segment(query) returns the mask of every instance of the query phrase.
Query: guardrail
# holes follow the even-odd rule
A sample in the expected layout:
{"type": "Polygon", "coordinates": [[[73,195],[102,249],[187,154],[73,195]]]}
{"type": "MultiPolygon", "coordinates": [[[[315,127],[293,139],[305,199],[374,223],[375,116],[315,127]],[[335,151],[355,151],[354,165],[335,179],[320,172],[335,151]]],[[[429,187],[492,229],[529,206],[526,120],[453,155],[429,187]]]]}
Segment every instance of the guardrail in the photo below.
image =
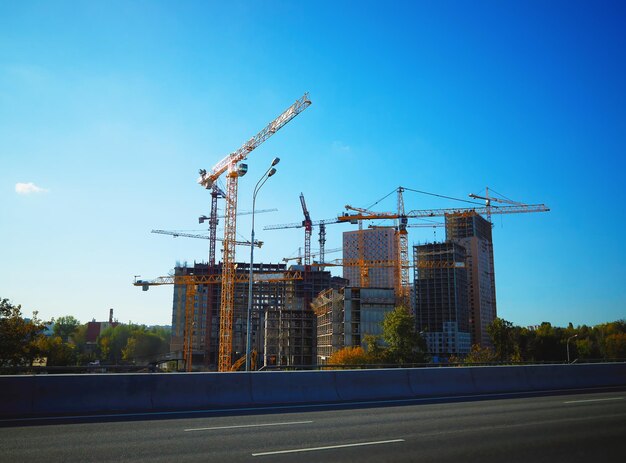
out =
{"type": "Polygon", "coordinates": [[[76,375],[20,375],[0,376],[0,418],[72,414],[151,412],[171,410],[197,410],[287,404],[335,403],[359,400],[400,399],[493,393],[527,392],[617,386],[626,388],[626,363],[604,363],[598,364],[507,366],[357,370],[208,373],[169,373],[141,374],[135,373],[76,375]]]}

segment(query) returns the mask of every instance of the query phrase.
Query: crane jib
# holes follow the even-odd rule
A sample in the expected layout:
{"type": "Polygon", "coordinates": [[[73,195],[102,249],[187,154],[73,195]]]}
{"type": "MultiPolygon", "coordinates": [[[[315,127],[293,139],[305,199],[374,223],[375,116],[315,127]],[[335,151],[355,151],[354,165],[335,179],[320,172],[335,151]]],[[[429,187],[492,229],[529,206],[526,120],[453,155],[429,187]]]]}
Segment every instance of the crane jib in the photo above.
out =
{"type": "Polygon", "coordinates": [[[237,150],[229,154],[212,168],[210,174],[205,171],[197,182],[206,187],[210,188],[217,178],[232,166],[246,158],[250,152],[256,148],[311,104],[308,93],[306,93],[274,120],[237,150]]]}

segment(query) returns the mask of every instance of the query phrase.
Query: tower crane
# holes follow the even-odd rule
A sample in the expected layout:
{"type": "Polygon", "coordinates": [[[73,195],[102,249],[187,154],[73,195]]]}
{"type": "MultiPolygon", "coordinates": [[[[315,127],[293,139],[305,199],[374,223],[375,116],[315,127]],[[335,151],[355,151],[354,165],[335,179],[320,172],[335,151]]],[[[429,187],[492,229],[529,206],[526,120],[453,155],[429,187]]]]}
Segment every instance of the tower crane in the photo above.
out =
{"type": "MultiPolygon", "coordinates": [[[[355,211],[357,214],[344,215],[337,218],[342,222],[347,221],[360,223],[364,220],[377,219],[396,219],[395,236],[397,256],[395,263],[395,283],[396,297],[399,303],[408,307],[410,299],[409,274],[408,239],[407,224],[408,226],[408,219],[405,213],[403,196],[404,188],[400,186],[397,189],[397,212],[393,213],[388,212],[382,213],[373,212],[367,209],[354,207],[349,205],[344,206],[346,209],[355,211]]],[[[361,276],[361,280],[368,284],[368,262],[363,258],[364,246],[362,233],[359,233],[359,255],[358,259],[361,276]]]]}
{"type": "MultiPolygon", "coordinates": [[[[160,230],[156,230],[152,229],[150,233],[159,234],[170,235],[174,237],[184,237],[211,240],[211,236],[204,235],[198,234],[193,234],[175,231],[160,230]]],[[[235,245],[246,246],[250,246],[250,241],[235,241],[235,245]]],[[[256,247],[261,248],[264,242],[255,240],[254,245],[256,247]]],[[[223,241],[219,238],[215,238],[216,241],[223,241]]]]}
{"type": "MultiPolygon", "coordinates": [[[[294,260],[298,261],[298,265],[302,265],[303,255],[298,255],[300,256],[283,258],[282,261],[286,263],[290,261],[294,260]]],[[[334,248],[332,249],[328,249],[324,251],[327,254],[341,251],[343,248],[334,248]]],[[[319,262],[312,262],[310,266],[316,266],[320,267],[324,265],[324,262],[320,260],[319,262]]],[[[319,252],[311,252],[311,258],[321,256],[323,255],[321,251],[319,252]]]]}
{"type": "Polygon", "coordinates": [[[474,199],[480,199],[485,200],[485,203],[487,220],[491,223],[491,219],[492,207],[491,202],[493,201],[507,204],[511,205],[524,206],[525,204],[507,199],[494,197],[489,195],[489,187],[486,187],[486,191],[485,196],[482,196],[471,193],[468,196],[474,199]]]}
{"type": "Polygon", "coordinates": [[[302,207],[304,218],[302,224],[305,230],[305,236],[304,259],[305,271],[310,268],[311,260],[311,253],[310,242],[312,230],[312,223],[309,212],[306,205],[305,198],[302,192],[300,195],[300,202],[302,207]]]}
{"type": "MultiPolygon", "coordinates": [[[[209,240],[209,254],[208,263],[211,267],[215,267],[216,252],[217,230],[217,226],[219,222],[218,218],[223,218],[224,216],[217,217],[217,199],[226,197],[225,193],[214,183],[211,189],[211,208],[209,217],[203,215],[198,218],[198,222],[201,224],[208,220],[209,224],[209,236],[207,237],[209,240]]],[[[279,210],[274,208],[275,209],[268,209],[256,211],[256,213],[272,212],[279,210]]],[[[251,214],[251,212],[239,212],[237,215],[251,214]]],[[[182,235],[173,235],[176,236],[184,236],[182,235]]],[[[200,236],[192,236],[196,237],[200,238],[200,236]]]]}
{"type": "Polygon", "coordinates": [[[304,95],[258,133],[246,142],[237,150],[228,155],[215,165],[209,173],[204,168],[199,171],[198,183],[207,189],[212,189],[213,185],[222,174],[226,173],[227,182],[225,224],[224,230],[223,249],[222,285],[220,315],[220,336],[218,360],[218,371],[226,371],[230,368],[232,361],[232,326],[234,307],[235,257],[237,198],[238,178],[247,172],[247,165],[241,162],[247,158],[251,152],[309,106],[311,102],[307,92],[304,95]]]}
{"type": "MultiPolygon", "coordinates": [[[[547,212],[551,210],[543,204],[531,204],[515,203],[511,205],[495,207],[489,206],[477,208],[450,208],[415,210],[405,213],[402,195],[404,188],[398,187],[398,212],[373,212],[366,209],[358,208],[347,205],[345,209],[355,211],[354,215],[346,213],[338,217],[338,221],[355,223],[362,220],[393,219],[398,220],[397,231],[398,261],[398,269],[397,273],[399,277],[396,281],[396,294],[399,300],[406,302],[410,291],[408,273],[408,240],[406,230],[408,218],[423,218],[457,216],[468,216],[478,214],[501,214],[547,212]]],[[[360,259],[363,266],[367,263],[360,259]]]]}
{"type": "MultiPolygon", "coordinates": [[[[319,254],[319,261],[321,265],[325,262],[325,256],[326,252],[332,252],[325,250],[325,241],[326,231],[325,227],[329,224],[342,223],[337,217],[332,219],[326,219],[314,221],[310,221],[310,227],[319,226],[319,243],[320,247],[319,254]]],[[[270,230],[294,228],[300,228],[305,227],[305,221],[293,223],[272,225],[265,226],[263,230],[270,230]]],[[[306,260],[306,245],[305,247],[305,262],[306,260]]],[[[305,246],[307,237],[305,233],[305,246]]],[[[310,242],[310,233],[309,235],[309,244],[310,242]]],[[[323,270],[323,265],[321,267],[323,270]]]]}
{"type": "MultiPolygon", "coordinates": [[[[209,223],[209,257],[208,262],[211,267],[215,266],[217,226],[218,222],[217,215],[217,202],[218,198],[226,198],[226,194],[215,182],[211,187],[211,205],[209,223]]],[[[199,217],[199,223],[203,223],[205,216],[199,217]]]]}

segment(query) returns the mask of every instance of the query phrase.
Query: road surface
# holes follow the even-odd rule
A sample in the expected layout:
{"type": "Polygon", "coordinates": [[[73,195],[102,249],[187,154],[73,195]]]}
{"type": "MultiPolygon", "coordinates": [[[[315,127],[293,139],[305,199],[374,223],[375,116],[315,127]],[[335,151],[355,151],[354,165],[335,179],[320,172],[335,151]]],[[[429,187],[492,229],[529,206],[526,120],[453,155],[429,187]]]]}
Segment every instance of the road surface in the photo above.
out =
{"type": "Polygon", "coordinates": [[[495,396],[422,401],[405,401],[345,406],[300,407],[211,413],[157,414],[116,417],[65,418],[34,421],[0,421],[0,461],[15,462],[91,461],[212,462],[408,462],[626,462],[626,388],[609,391],[547,396],[495,396]]]}

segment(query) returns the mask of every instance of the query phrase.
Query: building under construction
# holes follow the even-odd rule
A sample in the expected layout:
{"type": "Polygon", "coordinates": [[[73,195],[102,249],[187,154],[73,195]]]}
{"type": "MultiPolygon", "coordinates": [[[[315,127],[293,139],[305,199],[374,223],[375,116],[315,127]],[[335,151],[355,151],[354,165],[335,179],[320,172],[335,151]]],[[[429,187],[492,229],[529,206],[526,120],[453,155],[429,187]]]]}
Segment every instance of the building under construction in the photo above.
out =
{"type": "Polygon", "coordinates": [[[395,267],[392,263],[398,260],[398,256],[396,240],[396,232],[394,227],[376,227],[367,229],[343,232],[343,244],[344,278],[348,279],[351,287],[395,288],[397,277],[395,267]]]}
{"type": "Polygon", "coordinates": [[[446,240],[460,244],[466,251],[466,267],[468,287],[469,319],[472,343],[484,346],[492,346],[486,327],[497,317],[496,304],[495,272],[492,233],[492,223],[476,213],[448,214],[445,219],[446,233],[446,240]]]}
{"type": "Polygon", "coordinates": [[[413,246],[413,253],[415,268],[414,282],[416,297],[416,318],[417,328],[422,334],[428,346],[429,353],[436,356],[462,355],[469,353],[471,345],[467,276],[465,265],[466,259],[466,252],[464,247],[454,241],[413,246]]]}
{"type": "MultiPolygon", "coordinates": [[[[197,284],[193,310],[192,355],[193,365],[203,365],[210,369],[215,369],[218,359],[220,316],[221,284],[197,284]]],[[[279,311],[284,305],[286,286],[284,281],[257,281],[253,284],[252,319],[252,348],[263,353],[263,335],[262,331],[264,314],[268,311],[279,311]]],[[[232,363],[245,354],[248,299],[248,282],[235,283],[235,309],[233,314],[232,363]]],[[[170,351],[175,352],[182,351],[184,343],[184,331],[186,323],[185,307],[187,284],[174,284],[174,291],[172,317],[172,334],[170,351]]],[[[214,266],[202,263],[194,263],[193,267],[178,265],[175,269],[175,275],[221,275],[221,263],[214,266]]],[[[275,274],[286,270],[285,264],[254,264],[253,269],[254,275],[275,274]]],[[[244,276],[248,275],[250,268],[249,263],[236,263],[236,273],[244,276]]]]}
{"type": "MultiPolygon", "coordinates": [[[[257,351],[258,366],[303,365],[313,365],[315,361],[316,333],[315,328],[315,317],[310,304],[315,295],[324,290],[346,284],[344,279],[331,276],[330,272],[294,267],[289,269],[302,270],[302,280],[270,281],[258,281],[258,277],[287,271],[286,264],[254,264],[253,271],[255,278],[252,294],[252,341],[251,348],[257,351]]],[[[197,284],[193,312],[192,355],[193,365],[203,365],[208,369],[215,369],[218,359],[220,316],[220,307],[222,284],[197,284]]],[[[246,353],[248,294],[248,282],[235,283],[232,345],[233,363],[246,353]]],[[[185,312],[187,285],[175,283],[172,316],[172,335],[170,351],[181,352],[184,346],[185,312]]],[[[195,263],[192,267],[178,265],[175,269],[175,275],[221,275],[221,264],[213,266],[195,263]]],[[[249,263],[236,263],[236,273],[244,276],[248,275],[250,268],[249,263]]]]}
{"type": "Polygon", "coordinates": [[[365,335],[382,335],[382,323],[386,314],[394,310],[396,301],[394,290],[389,288],[371,288],[343,287],[339,289],[330,289],[319,294],[312,304],[317,320],[317,365],[327,364],[330,357],[333,353],[345,347],[352,347],[361,346],[365,335]]]}
{"type": "Polygon", "coordinates": [[[265,328],[264,365],[307,366],[314,365],[316,360],[316,319],[311,304],[316,295],[330,288],[338,288],[345,285],[346,281],[342,278],[332,277],[329,271],[319,271],[307,266],[293,266],[289,269],[302,271],[302,280],[285,281],[285,297],[283,307],[276,311],[267,311],[265,318],[265,328]]]}

